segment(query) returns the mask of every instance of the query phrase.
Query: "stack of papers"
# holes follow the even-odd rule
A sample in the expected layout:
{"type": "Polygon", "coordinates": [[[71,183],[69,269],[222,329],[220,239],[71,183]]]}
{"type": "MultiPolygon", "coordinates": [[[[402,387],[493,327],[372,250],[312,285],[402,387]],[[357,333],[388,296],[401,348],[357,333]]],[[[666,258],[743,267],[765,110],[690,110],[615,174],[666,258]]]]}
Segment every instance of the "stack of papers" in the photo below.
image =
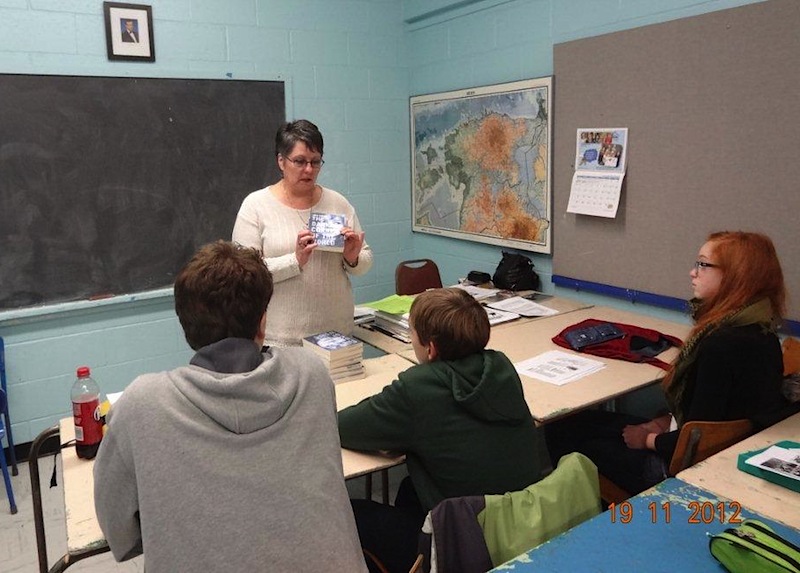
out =
{"type": "Polygon", "coordinates": [[[778,446],[771,446],[762,452],[747,459],[745,463],[759,468],[800,482],[800,448],[785,448],[778,446]]]}
{"type": "Polygon", "coordinates": [[[358,325],[370,323],[374,321],[374,309],[368,307],[360,306],[354,306],[354,324],[358,325]]]}
{"type": "Polygon", "coordinates": [[[451,288],[458,288],[464,290],[474,298],[479,301],[495,296],[501,290],[494,288],[485,288],[472,285],[458,284],[451,288]]]}
{"type": "Polygon", "coordinates": [[[335,383],[358,379],[365,377],[365,370],[363,364],[363,343],[359,340],[335,331],[328,331],[303,338],[303,347],[309,349],[320,357],[327,367],[332,379],[335,383]]]}
{"type": "Polygon", "coordinates": [[[599,361],[582,357],[575,354],[555,350],[546,352],[540,355],[515,364],[515,368],[520,375],[531,377],[541,381],[557,385],[562,385],[576,380],[600,370],[605,367],[604,363],[599,361]]]}
{"type": "Polygon", "coordinates": [[[485,306],[484,308],[487,313],[489,320],[490,325],[493,326],[502,323],[520,318],[520,315],[515,313],[498,310],[485,306]]]}
{"type": "Polygon", "coordinates": [[[514,313],[522,316],[529,317],[550,316],[558,313],[558,311],[524,298],[518,296],[514,296],[506,299],[495,302],[487,303],[488,307],[514,313]]]}

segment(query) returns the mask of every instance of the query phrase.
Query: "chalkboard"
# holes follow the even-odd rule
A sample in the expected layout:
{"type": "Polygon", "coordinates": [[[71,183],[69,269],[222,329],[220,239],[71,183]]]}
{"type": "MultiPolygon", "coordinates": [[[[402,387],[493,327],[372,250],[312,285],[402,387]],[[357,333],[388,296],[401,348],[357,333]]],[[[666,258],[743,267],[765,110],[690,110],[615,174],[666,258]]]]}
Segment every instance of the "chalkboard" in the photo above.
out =
{"type": "Polygon", "coordinates": [[[780,256],[790,297],[789,318],[800,320],[800,209],[797,113],[800,106],[800,2],[792,0],[769,1],[595,37],[554,45],[555,100],[554,187],[554,283],[569,285],[567,278],[682,299],[691,297],[689,271],[700,247],[710,231],[739,230],[766,232],[773,240],[780,256]],[[617,219],[606,219],[566,213],[575,160],[576,130],[595,127],[629,127],[627,171],[617,219]]]}
{"type": "Polygon", "coordinates": [[[146,291],[171,286],[178,271],[200,244],[221,238],[229,240],[239,204],[248,193],[280,179],[274,157],[274,135],[286,114],[283,82],[263,81],[14,75],[0,74],[0,310],[146,291]]]}

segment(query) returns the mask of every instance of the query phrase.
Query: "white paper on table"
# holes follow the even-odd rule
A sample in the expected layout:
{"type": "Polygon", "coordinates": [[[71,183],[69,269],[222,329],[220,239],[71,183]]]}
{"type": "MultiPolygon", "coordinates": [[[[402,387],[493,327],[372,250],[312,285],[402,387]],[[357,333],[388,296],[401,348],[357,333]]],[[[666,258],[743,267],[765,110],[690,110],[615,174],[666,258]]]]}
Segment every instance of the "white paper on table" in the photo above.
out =
{"type": "Polygon", "coordinates": [[[458,284],[451,288],[458,288],[464,290],[474,298],[477,300],[482,300],[496,295],[501,289],[480,287],[472,285],[458,284]]]}
{"type": "Polygon", "coordinates": [[[113,405],[119,398],[122,394],[122,392],[117,392],[115,393],[110,393],[106,394],[106,396],[109,402],[109,404],[113,406],[113,405]]]}
{"type": "Polygon", "coordinates": [[[507,312],[502,310],[498,310],[485,306],[484,308],[487,313],[489,320],[491,326],[510,321],[515,320],[520,318],[520,315],[512,312],[507,312]]]}
{"type": "Polygon", "coordinates": [[[554,350],[514,364],[515,369],[519,374],[557,385],[563,385],[593,373],[605,367],[605,363],[565,352],[554,350]]]}
{"type": "Polygon", "coordinates": [[[558,311],[524,298],[517,296],[494,302],[488,303],[485,305],[492,308],[514,313],[527,317],[542,316],[548,316],[558,314],[558,311]]]}
{"type": "Polygon", "coordinates": [[[576,171],[573,176],[567,212],[609,218],[616,218],[621,192],[621,188],[625,173],[599,173],[584,171],[576,171]]]}
{"type": "Polygon", "coordinates": [[[354,321],[355,325],[368,323],[374,321],[374,316],[375,310],[369,307],[359,306],[354,306],[354,321]]]}
{"type": "Polygon", "coordinates": [[[800,449],[794,448],[785,448],[778,446],[772,446],[762,452],[746,459],[746,463],[764,470],[795,480],[800,481],[800,449]]]}

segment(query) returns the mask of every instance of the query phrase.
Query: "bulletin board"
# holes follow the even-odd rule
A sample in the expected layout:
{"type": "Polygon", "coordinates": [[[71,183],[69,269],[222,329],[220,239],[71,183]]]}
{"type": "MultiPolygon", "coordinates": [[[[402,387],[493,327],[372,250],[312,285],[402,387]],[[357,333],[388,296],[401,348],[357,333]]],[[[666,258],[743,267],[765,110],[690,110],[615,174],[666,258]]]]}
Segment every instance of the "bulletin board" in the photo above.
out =
{"type": "Polygon", "coordinates": [[[721,230],[759,231],[768,234],[776,244],[790,293],[789,319],[800,320],[800,175],[798,113],[800,109],[800,1],[772,0],[727,10],[555,45],[554,50],[554,282],[566,286],[603,285],[623,292],[655,294],[666,299],[688,299],[691,295],[689,271],[708,233],[721,230]],[[627,170],[617,218],[609,219],[566,213],[575,161],[576,129],[611,125],[629,128],[627,170]]]}

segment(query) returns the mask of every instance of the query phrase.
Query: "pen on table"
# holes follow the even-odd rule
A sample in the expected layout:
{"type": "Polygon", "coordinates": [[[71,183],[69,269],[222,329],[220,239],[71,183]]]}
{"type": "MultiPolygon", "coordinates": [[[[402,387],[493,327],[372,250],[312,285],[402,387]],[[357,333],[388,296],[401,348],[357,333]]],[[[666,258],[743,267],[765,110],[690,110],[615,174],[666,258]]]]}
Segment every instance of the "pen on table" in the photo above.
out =
{"type": "Polygon", "coordinates": [[[404,340],[394,333],[377,325],[373,324],[370,328],[381,333],[391,337],[402,342],[407,342],[404,340]]]}

